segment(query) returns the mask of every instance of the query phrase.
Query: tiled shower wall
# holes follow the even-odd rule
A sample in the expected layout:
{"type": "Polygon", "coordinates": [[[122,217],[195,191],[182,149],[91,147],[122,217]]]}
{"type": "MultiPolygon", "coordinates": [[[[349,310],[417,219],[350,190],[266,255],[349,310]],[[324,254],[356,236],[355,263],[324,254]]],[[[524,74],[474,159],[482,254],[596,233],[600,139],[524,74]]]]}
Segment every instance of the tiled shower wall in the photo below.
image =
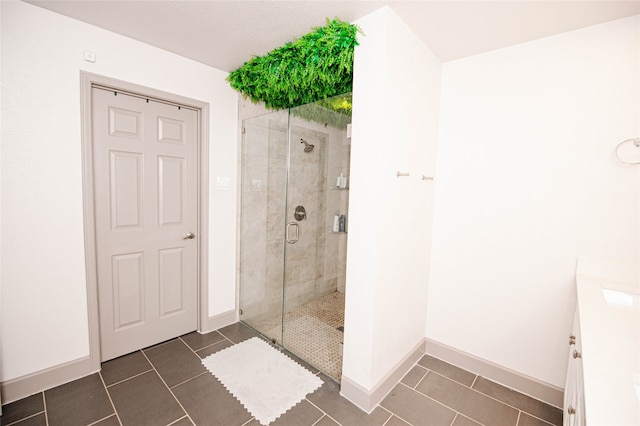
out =
{"type": "Polygon", "coordinates": [[[350,145],[344,129],[291,117],[291,161],[288,183],[286,177],[286,164],[288,144],[287,111],[269,112],[255,105],[241,101],[239,112],[245,128],[241,152],[240,261],[238,266],[240,306],[243,312],[241,319],[248,321],[261,319],[281,313],[283,272],[286,285],[285,298],[286,310],[335,291],[345,292],[346,249],[347,233],[332,233],[334,214],[346,214],[348,227],[348,189],[336,189],[336,180],[341,173],[348,178],[349,173],[350,145]],[[299,224],[299,242],[286,245],[286,263],[284,238],[286,225],[292,222],[299,224]],[[297,204],[306,208],[307,218],[299,222],[294,220],[293,213],[297,204]],[[301,138],[315,146],[313,152],[305,153],[301,138]]]}

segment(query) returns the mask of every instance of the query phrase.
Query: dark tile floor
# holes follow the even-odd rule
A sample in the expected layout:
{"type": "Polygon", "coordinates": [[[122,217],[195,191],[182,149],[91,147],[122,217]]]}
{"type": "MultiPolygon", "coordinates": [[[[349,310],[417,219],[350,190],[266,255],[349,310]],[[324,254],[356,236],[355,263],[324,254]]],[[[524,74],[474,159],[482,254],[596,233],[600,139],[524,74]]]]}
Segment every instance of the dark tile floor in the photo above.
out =
{"type": "MultiPolygon", "coordinates": [[[[205,335],[194,333],[104,363],[100,372],[3,406],[0,425],[99,426],[184,426],[189,425],[256,426],[260,425],[244,408],[201,364],[200,359],[231,345],[255,336],[255,332],[240,324],[235,324],[205,335]]],[[[309,366],[304,365],[323,379],[324,385],[275,421],[271,425],[312,426],[359,425],[392,426],[471,426],[484,425],[543,426],[563,424],[561,410],[547,405],[432,357],[425,355],[370,415],[366,414],[339,395],[339,385],[309,366]]]]}

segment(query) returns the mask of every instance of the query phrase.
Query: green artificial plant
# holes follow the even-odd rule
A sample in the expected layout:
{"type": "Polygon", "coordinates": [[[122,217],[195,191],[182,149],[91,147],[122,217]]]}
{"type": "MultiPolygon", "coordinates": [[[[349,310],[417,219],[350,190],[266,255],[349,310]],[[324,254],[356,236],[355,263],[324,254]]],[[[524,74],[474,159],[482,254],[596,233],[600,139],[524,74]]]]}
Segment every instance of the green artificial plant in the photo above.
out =
{"type": "Polygon", "coordinates": [[[276,49],[261,57],[254,57],[238,69],[230,73],[227,79],[232,87],[254,102],[263,102],[268,109],[283,109],[311,103],[352,91],[354,47],[358,44],[355,36],[359,31],[358,26],[335,19],[331,20],[327,19],[327,26],[320,27],[296,40],[276,49]]]}

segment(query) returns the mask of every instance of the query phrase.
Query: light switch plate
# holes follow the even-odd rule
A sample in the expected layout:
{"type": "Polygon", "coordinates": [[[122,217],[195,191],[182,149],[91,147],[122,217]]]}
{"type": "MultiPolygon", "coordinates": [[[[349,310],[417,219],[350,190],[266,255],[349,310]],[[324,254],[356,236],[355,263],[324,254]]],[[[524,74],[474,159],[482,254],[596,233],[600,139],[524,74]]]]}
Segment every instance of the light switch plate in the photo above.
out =
{"type": "Polygon", "coordinates": [[[230,189],[230,177],[217,177],[216,188],[217,190],[222,191],[226,191],[230,189]]]}
{"type": "Polygon", "coordinates": [[[86,61],[94,63],[96,62],[96,56],[95,52],[91,51],[84,51],[84,57],[85,61],[86,61]]]}

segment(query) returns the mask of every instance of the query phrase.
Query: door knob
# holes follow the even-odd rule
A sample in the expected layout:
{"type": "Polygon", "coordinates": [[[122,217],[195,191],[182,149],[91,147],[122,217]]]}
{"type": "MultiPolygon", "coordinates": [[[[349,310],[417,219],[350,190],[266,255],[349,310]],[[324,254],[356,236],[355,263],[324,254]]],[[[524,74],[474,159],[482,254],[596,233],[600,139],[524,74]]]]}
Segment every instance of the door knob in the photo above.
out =
{"type": "Polygon", "coordinates": [[[188,232],[184,238],[182,239],[193,239],[195,238],[195,234],[192,232],[188,232]]]}

